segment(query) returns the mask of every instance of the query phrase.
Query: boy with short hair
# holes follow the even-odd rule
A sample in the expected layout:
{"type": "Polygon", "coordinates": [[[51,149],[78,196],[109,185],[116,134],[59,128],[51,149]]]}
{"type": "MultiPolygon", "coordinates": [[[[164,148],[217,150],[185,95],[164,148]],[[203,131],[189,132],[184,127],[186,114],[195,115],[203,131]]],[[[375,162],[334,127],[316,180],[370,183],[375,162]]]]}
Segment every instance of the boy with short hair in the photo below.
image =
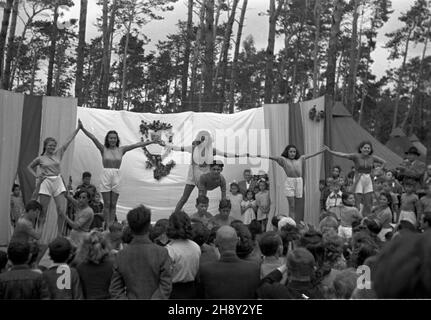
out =
{"type": "Polygon", "coordinates": [[[28,264],[31,258],[30,245],[28,242],[20,241],[14,241],[9,244],[7,252],[8,259],[12,262],[12,268],[8,271],[0,274],[0,300],[32,299],[49,299],[49,291],[41,273],[31,270],[28,264]]]}
{"type": "Polygon", "coordinates": [[[214,216],[207,211],[208,210],[209,200],[207,196],[204,196],[200,195],[196,200],[196,206],[197,212],[192,215],[191,217],[191,221],[192,223],[196,222],[200,222],[206,227],[207,227],[209,222],[213,217],[214,216]]]}
{"type": "Polygon", "coordinates": [[[402,221],[402,220],[406,220],[412,222],[417,227],[417,219],[416,212],[420,211],[418,210],[419,204],[419,199],[417,195],[414,191],[416,183],[415,181],[406,178],[404,185],[405,193],[402,194],[401,199],[400,213],[398,223],[402,221]]]}
{"type": "Polygon", "coordinates": [[[226,181],[221,173],[223,170],[224,165],[222,161],[215,160],[210,166],[210,172],[201,175],[199,181],[198,185],[199,195],[207,196],[207,191],[210,191],[220,187],[221,191],[221,199],[226,199],[226,181]]]}
{"type": "Polygon", "coordinates": [[[78,273],[76,269],[67,264],[72,252],[72,245],[65,237],[58,237],[49,244],[49,255],[54,263],[49,268],[43,272],[43,277],[48,286],[51,299],[61,300],[65,299],[70,300],[84,299],[78,273]]]}
{"type": "Polygon", "coordinates": [[[215,227],[218,227],[230,225],[234,220],[230,215],[231,208],[231,204],[230,200],[224,199],[222,199],[219,204],[219,214],[215,215],[210,221],[208,225],[208,227],[210,230],[215,227]]]}
{"type": "Polygon", "coordinates": [[[20,187],[18,184],[14,184],[12,188],[12,192],[10,200],[10,213],[12,226],[15,227],[16,224],[21,215],[25,212],[25,208],[23,200],[21,193],[20,187]]]}
{"type": "Polygon", "coordinates": [[[26,205],[25,212],[18,220],[10,242],[21,241],[29,243],[37,242],[41,236],[40,232],[36,232],[34,227],[39,216],[42,210],[42,206],[38,201],[32,200],[26,205]]]}
{"type": "MultiPolygon", "coordinates": [[[[268,231],[263,234],[259,240],[259,247],[261,252],[263,256],[263,259],[260,270],[260,275],[261,279],[279,267],[285,264],[285,260],[282,258],[283,250],[283,244],[281,236],[276,232],[272,231],[268,231]]],[[[287,279],[287,275],[284,275],[280,283],[285,283],[287,279]]]]}

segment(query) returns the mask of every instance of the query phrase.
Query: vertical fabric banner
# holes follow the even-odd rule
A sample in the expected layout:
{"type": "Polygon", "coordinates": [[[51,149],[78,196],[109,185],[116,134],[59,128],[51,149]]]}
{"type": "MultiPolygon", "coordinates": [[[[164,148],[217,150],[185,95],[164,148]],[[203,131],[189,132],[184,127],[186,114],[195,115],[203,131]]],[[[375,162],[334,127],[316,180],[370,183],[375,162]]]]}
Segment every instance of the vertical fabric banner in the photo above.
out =
{"type": "MultiPolygon", "coordinates": [[[[59,147],[65,143],[66,139],[70,136],[77,126],[77,99],[73,98],[51,97],[47,96],[42,99],[41,135],[40,136],[40,153],[42,152],[43,142],[47,137],[52,137],[57,140],[57,147],[59,147]]],[[[54,200],[51,199],[48,209],[46,222],[42,231],[41,243],[47,244],[57,236],[57,212],[54,200]]],[[[64,155],[61,164],[61,171],[63,179],[67,183],[71,170],[74,146],[74,142],[72,142],[64,155]]]]}
{"type": "MultiPolygon", "coordinates": [[[[289,119],[290,115],[289,110],[289,105],[285,104],[269,104],[264,106],[264,113],[265,127],[269,133],[269,144],[268,148],[270,156],[280,156],[284,149],[289,144],[289,127],[290,123],[289,119]]],[[[270,188],[271,208],[268,218],[268,229],[271,230],[271,224],[270,222],[273,217],[281,214],[288,215],[289,209],[287,199],[284,193],[284,186],[286,175],[283,169],[274,161],[270,161],[269,168],[269,178],[270,188]]]]}
{"type": "Polygon", "coordinates": [[[31,96],[25,95],[23,105],[21,133],[21,139],[18,174],[25,203],[27,203],[30,199],[35,187],[35,178],[27,169],[27,167],[33,159],[35,159],[39,154],[39,148],[42,112],[42,96],[31,96]]]}
{"type": "MultiPolygon", "coordinates": [[[[333,125],[333,112],[334,102],[331,96],[326,95],[324,98],[324,108],[325,112],[324,127],[324,145],[325,145],[332,149],[333,147],[332,135],[333,125]]],[[[325,152],[324,157],[324,171],[322,176],[323,180],[328,175],[332,167],[332,157],[329,152],[325,152]]]]}
{"type": "MultiPolygon", "coordinates": [[[[305,154],[306,152],[304,145],[304,131],[302,117],[302,111],[300,107],[300,104],[296,103],[291,105],[289,109],[289,144],[295,145],[297,149],[301,155],[305,154]]],[[[305,193],[303,193],[303,197],[295,199],[295,207],[296,215],[299,221],[304,221],[304,201],[305,193]]],[[[303,166],[303,173],[304,189],[306,185],[305,183],[306,181],[304,177],[305,176],[304,165],[303,166]]]]}
{"type": "MultiPolygon", "coordinates": [[[[323,157],[320,153],[318,156],[308,159],[305,164],[304,179],[305,190],[304,195],[305,207],[304,214],[304,221],[316,227],[318,226],[320,213],[320,198],[319,181],[321,173],[322,161],[323,157]]],[[[306,154],[312,154],[321,150],[323,146],[325,122],[323,118],[319,121],[309,119],[309,113],[312,108],[315,107],[318,115],[321,111],[325,112],[325,97],[321,97],[310,101],[301,102],[302,120],[305,145],[304,152],[306,154]]]]}
{"type": "Polygon", "coordinates": [[[1,137],[0,142],[0,203],[2,204],[0,207],[0,246],[6,246],[10,239],[12,229],[10,219],[10,196],[13,183],[16,177],[20,150],[21,132],[23,110],[24,98],[23,94],[17,94],[0,89],[0,133],[1,137]]]}

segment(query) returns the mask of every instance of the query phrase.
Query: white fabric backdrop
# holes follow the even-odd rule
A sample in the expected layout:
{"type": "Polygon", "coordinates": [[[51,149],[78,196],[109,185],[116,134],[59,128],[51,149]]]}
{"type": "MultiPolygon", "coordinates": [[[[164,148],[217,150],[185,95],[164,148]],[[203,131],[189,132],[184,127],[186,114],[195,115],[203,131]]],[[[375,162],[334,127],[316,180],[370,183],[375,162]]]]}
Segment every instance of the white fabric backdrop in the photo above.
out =
{"type": "MultiPolygon", "coordinates": [[[[284,149],[288,145],[289,139],[289,106],[286,104],[273,104],[271,105],[265,105],[264,109],[265,117],[265,127],[268,128],[269,134],[269,155],[274,156],[280,156],[284,149]]],[[[271,208],[269,215],[268,228],[271,228],[271,217],[282,214],[287,215],[289,214],[289,208],[288,203],[283,191],[286,178],[286,175],[283,169],[274,161],[270,161],[269,166],[271,208]]]]}
{"type": "MultiPolygon", "coordinates": [[[[268,136],[264,128],[263,107],[232,114],[200,113],[191,112],[172,114],[154,114],[94,109],[78,108],[78,116],[82,121],[85,127],[91,132],[103,143],[108,130],[117,130],[122,146],[140,141],[141,137],[139,126],[142,120],[149,122],[156,120],[172,124],[174,136],[174,144],[178,146],[189,146],[199,131],[204,129],[211,132],[215,141],[214,146],[220,150],[234,153],[267,154],[268,136]]],[[[173,152],[164,160],[164,164],[172,159],[177,163],[169,175],[157,182],[153,177],[153,169],[146,170],[145,165],[146,158],[142,149],[135,149],[124,156],[121,168],[121,174],[122,178],[117,213],[119,220],[125,219],[128,210],[142,203],[152,208],[152,221],[163,218],[167,218],[172,212],[183,191],[191,157],[190,153],[173,152]]],[[[74,188],[80,183],[82,173],[89,170],[92,174],[92,183],[99,187],[102,168],[101,154],[90,140],[81,131],[76,138],[75,151],[73,156],[72,175],[74,188]]],[[[223,173],[228,184],[234,180],[241,181],[244,168],[250,168],[256,175],[259,170],[268,171],[268,160],[240,158],[241,159],[224,159],[225,167],[223,173]]],[[[209,211],[214,214],[218,212],[218,203],[220,199],[220,189],[208,192],[210,200],[209,211]]],[[[196,187],[183,209],[190,214],[195,213],[195,202],[197,195],[196,187]]]]}
{"type": "MultiPolygon", "coordinates": [[[[323,154],[317,156],[306,160],[305,170],[304,174],[305,178],[304,182],[305,184],[304,197],[305,195],[304,212],[304,220],[309,223],[317,227],[319,222],[320,208],[320,202],[319,179],[321,173],[323,154]]],[[[317,152],[322,149],[323,145],[324,131],[324,118],[319,122],[313,121],[309,119],[309,111],[316,105],[317,112],[324,111],[324,96],[313,100],[300,103],[302,121],[304,132],[304,138],[305,154],[309,154],[317,152]]]]}
{"type": "MultiPolygon", "coordinates": [[[[49,97],[48,96],[43,98],[40,145],[39,155],[42,152],[44,139],[48,137],[53,137],[57,140],[58,146],[61,146],[77,126],[77,107],[76,109],[77,100],[73,98],[49,97]]],[[[42,232],[41,243],[48,243],[57,236],[57,212],[54,199],[51,199],[47,214],[47,219],[42,232]]],[[[68,180],[72,166],[72,160],[74,152],[74,142],[72,142],[65,153],[61,164],[62,176],[67,185],[68,180]]]]}
{"type": "Polygon", "coordinates": [[[11,189],[15,179],[17,172],[20,148],[22,115],[24,99],[24,95],[10,92],[4,90],[0,90],[0,137],[1,135],[0,144],[0,203],[2,204],[0,207],[0,246],[4,246],[9,242],[12,230],[10,220],[10,199],[11,189]]]}

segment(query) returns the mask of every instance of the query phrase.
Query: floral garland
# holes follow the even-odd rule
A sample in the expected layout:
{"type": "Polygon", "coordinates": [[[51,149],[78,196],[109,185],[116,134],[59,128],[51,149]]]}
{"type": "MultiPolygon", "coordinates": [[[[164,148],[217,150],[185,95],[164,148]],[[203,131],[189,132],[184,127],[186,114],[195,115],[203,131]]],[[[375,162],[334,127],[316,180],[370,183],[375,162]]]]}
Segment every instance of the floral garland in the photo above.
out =
{"type": "MultiPolygon", "coordinates": [[[[166,176],[170,173],[171,169],[175,167],[176,163],[172,160],[165,164],[161,163],[166,157],[170,151],[165,152],[163,155],[159,155],[150,153],[146,147],[142,147],[143,150],[147,158],[146,165],[146,169],[150,169],[154,168],[153,175],[156,180],[159,180],[166,176]]],[[[155,132],[160,131],[169,131],[173,128],[171,124],[163,123],[158,120],[151,123],[144,122],[146,121],[141,121],[140,128],[140,133],[145,136],[146,139],[149,139],[150,130],[155,132]]],[[[169,134],[169,143],[172,143],[173,136],[169,134]]],[[[144,138],[141,139],[144,140],[144,138]]]]}
{"type": "Polygon", "coordinates": [[[322,110],[318,112],[317,111],[315,104],[312,109],[309,112],[309,119],[313,121],[319,122],[325,118],[325,114],[323,110],[322,110]]]}

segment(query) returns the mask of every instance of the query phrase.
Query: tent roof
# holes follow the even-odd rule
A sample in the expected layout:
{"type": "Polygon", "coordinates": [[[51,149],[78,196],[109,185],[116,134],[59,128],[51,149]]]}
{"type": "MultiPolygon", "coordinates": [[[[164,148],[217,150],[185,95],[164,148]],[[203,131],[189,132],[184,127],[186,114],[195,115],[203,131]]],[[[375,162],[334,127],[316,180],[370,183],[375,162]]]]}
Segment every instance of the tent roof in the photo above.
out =
{"type": "Polygon", "coordinates": [[[419,138],[414,134],[413,134],[409,136],[409,140],[412,142],[420,142],[419,138]]]}
{"type": "MultiPolygon", "coordinates": [[[[388,161],[386,167],[391,168],[396,168],[404,159],[389,149],[372,136],[371,134],[359,125],[352,117],[348,111],[341,102],[336,102],[333,110],[332,133],[332,139],[333,149],[341,152],[352,153],[357,152],[357,146],[363,141],[369,141],[373,144],[374,154],[388,161]]],[[[350,171],[353,164],[350,160],[338,157],[333,157],[333,163],[341,166],[345,174],[346,174],[350,171]]]]}
{"type": "Polygon", "coordinates": [[[393,130],[392,131],[390,135],[390,137],[406,137],[406,135],[403,130],[399,127],[398,127],[393,130]]]}

